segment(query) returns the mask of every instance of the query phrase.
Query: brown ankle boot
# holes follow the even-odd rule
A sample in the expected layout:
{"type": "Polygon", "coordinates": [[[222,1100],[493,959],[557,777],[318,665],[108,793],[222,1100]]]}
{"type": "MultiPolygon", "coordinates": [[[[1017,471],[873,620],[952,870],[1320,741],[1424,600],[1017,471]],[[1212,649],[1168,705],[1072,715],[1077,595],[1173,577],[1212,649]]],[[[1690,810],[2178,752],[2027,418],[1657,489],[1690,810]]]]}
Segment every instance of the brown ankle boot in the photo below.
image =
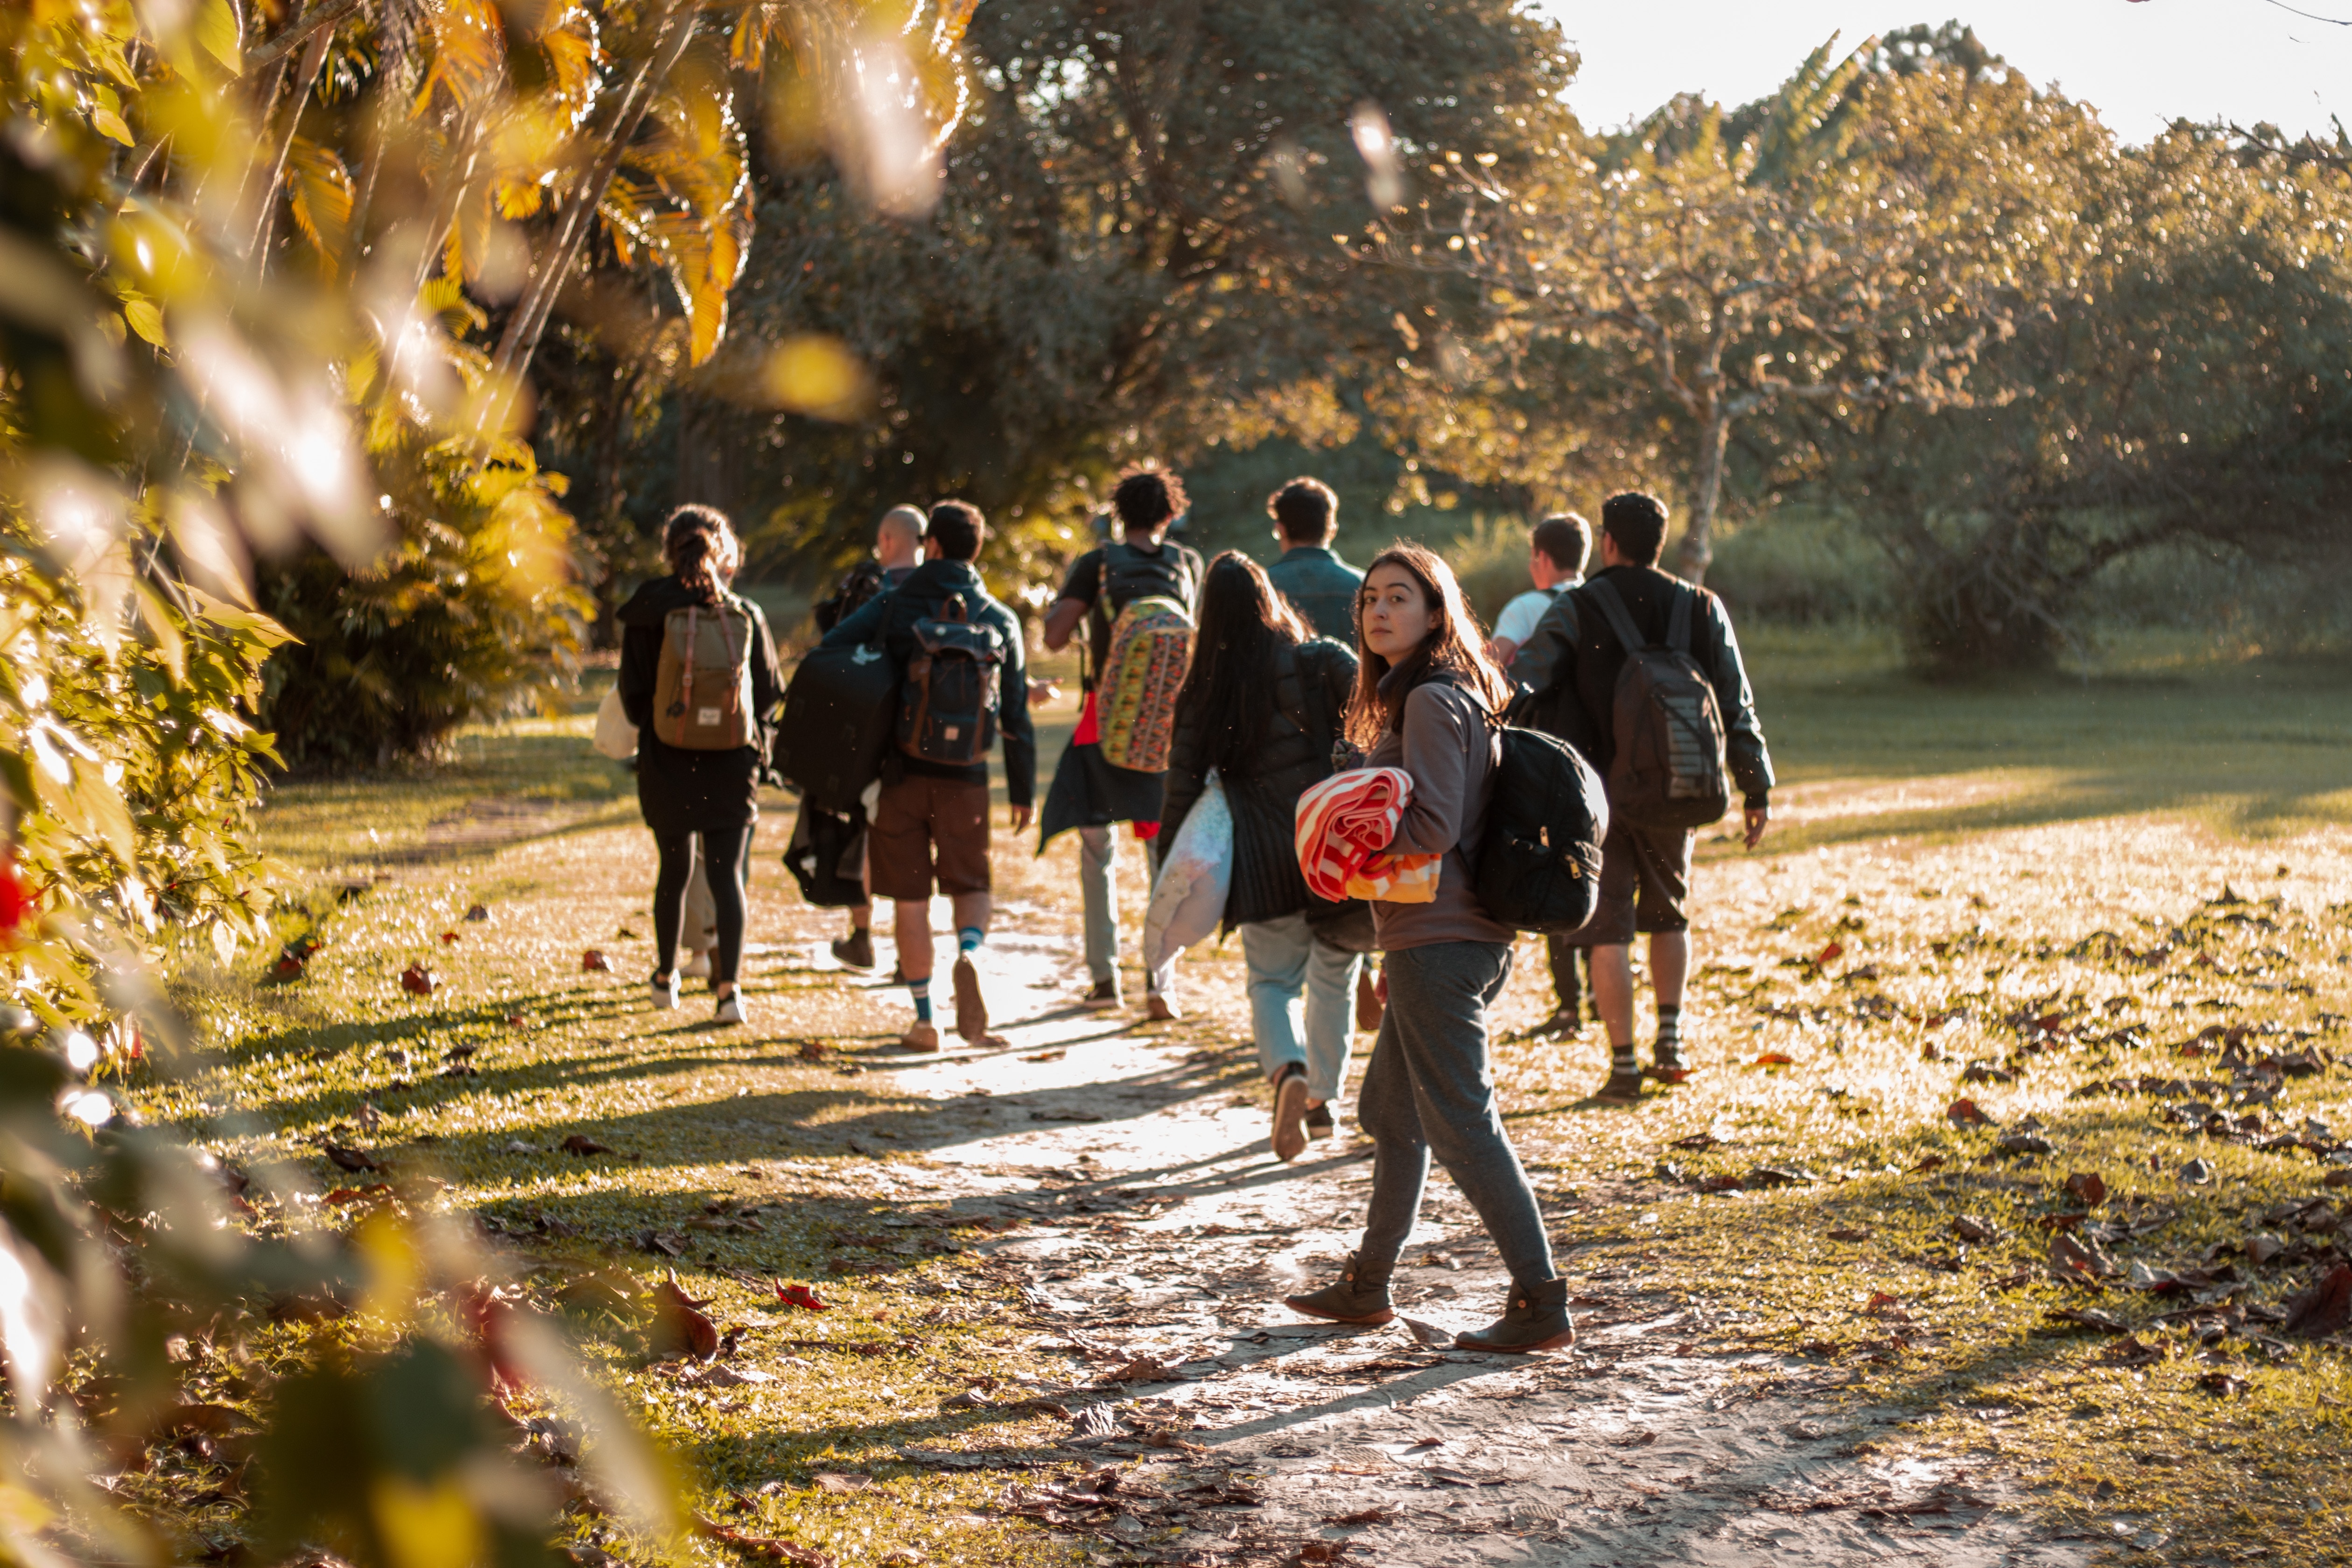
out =
{"type": "Polygon", "coordinates": [[[1360,1254],[1350,1253],[1339,1281],[1306,1295],[1286,1297],[1284,1304],[1304,1314],[1342,1323],[1367,1325],[1386,1324],[1394,1319],[1388,1286],[1394,1264],[1371,1265],[1364,1262],[1360,1254]]]}
{"type": "Polygon", "coordinates": [[[1456,1348],[1472,1351],[1528,1352],[1573,1347],[1576,1336],[1567,1302],[1567,1281],[1557,1279],[1534,1287],[1514,1284],[1504,1315],[1484,1330],[1457,1336],[1456,1348]]]}

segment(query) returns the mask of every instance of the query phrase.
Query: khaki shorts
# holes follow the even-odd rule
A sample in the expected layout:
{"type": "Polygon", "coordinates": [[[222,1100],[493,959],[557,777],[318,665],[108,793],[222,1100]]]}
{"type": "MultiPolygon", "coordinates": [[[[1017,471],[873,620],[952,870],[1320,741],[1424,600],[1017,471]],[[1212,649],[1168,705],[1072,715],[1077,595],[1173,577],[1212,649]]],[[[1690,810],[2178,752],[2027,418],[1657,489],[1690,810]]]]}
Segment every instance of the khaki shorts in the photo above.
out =
{"type": "Polygon", "coordinates": [[[935,876],[939,892],[951,896],[991,891],[989,785],[909,773],[881,790],[867,837],[870,899],[900,901],[928,900],[935,876]]]}
{"type": "Polygon", "coordinates": [[[1573,935],[1577,945],[1592,947],[1630,943],[1636,933],[1676,932],[1688,929],[1686,905],[1695,835],[1688,830],[1655,832],[1613,822],[1604,841],[1598,908],[1591,922],[1573,935]]]}

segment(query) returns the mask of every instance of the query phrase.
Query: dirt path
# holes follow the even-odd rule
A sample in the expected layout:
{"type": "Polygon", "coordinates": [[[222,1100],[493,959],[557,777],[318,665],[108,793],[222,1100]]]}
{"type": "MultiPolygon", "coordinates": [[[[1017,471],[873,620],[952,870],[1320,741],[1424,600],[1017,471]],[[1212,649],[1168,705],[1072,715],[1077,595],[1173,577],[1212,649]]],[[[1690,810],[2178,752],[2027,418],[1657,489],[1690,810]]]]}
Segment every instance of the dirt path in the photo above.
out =
{"type": "MultiPolygon", "coordinates": [[[[1295,1283],[1323,1277],[1356,1237],[1370,1170],[1368,1145],[1319,1143],[1294,1168],[1271,1160],[1262,1097],[1201,1090],[1198,1045],[1131,1020],[1072,1009],[1080,977],[1065,917],[1017,905],[1005,910],[994,945],[994,1005],[1009,1047],[865,1059],[904,1091],[940,1105],[900,1147],[925,1155],[945,1197],[1037,1220],[990,1249],[1017,1268],[1056,1328],[1039,1345],[1071,1355],[1074,1386],[1127,1369],[1129,1397],[1110,1421],[1084,1413],[1066,1446],[1120,1468],[1105,1490],[1008,1483],[1003,1505],[1171,1563],[1548,1563],[2066,1564],[2088,1561],[2087,1542],[2041,1538],[2016,1514],[2013,1477],[1882,1458],[1872,1443],[1895,1415],[1840,1401],[1845,1373],[1775,1355],[1699,1350],[1708,1306],[1651,1289],[1638,1275],[1578,1268],[1578,1203],[1549,1201],[1583,1339],[1575,1352],[1529,1359],[1454,1352],[1450,1333],[1490,1319],[1505,1289],[1498,1260],[1452,1185],[1437,1175],[1397,1284],[1406,1321],[1365,1332],[1309,1326],[1277,1302],[1295,1283]],[[1256,1509],[1207,1506],[1254,1493],[1256,1509]]],[[[903,1011],[903,993],[844,973],[843,984],[869,989],[877,1020],[903,1011]]],[[[781,956],[785,969],[831,969],[821,942],[781,956]]]]}

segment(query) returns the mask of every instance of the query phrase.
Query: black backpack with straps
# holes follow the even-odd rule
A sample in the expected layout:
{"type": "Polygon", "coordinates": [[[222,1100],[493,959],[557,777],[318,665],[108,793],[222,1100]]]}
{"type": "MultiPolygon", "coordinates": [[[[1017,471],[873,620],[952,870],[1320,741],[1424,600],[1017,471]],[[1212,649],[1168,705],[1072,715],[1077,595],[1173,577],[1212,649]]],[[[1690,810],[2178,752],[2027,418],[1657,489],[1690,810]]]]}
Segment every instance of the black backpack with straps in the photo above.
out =
{"type": "Polygon", "coordinates": [[[1640,632],[1613,583],[1595,577],[1579,590],[1602,615],[1627,654],[1615,688],[1611,728],[1614,749],[1607,780],[1609,803],[1618,818],[1638,827],[1684,832],[1721,820],[1729,808],[1725,727],[1717,694],[1691,653],[1693,618],[1701,590],[1676,584],[1664,647],[1651,644],[1640,632]]]}

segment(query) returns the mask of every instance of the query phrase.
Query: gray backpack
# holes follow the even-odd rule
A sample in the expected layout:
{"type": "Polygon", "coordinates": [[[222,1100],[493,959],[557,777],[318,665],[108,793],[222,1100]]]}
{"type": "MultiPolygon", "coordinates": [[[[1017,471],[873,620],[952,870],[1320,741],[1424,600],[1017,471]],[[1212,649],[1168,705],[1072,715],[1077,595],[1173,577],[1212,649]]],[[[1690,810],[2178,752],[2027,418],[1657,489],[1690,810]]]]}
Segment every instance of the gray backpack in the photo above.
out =
{"type": "Polygon", "coordinates": [[[1612,719],[1614,753],[1606,783],[1612,817],[1638,827],[1684,832],[1721,820],[1729,807],[1725,728],[1716,690],[1690,654],[1693,616],[1699,591],[1678,587],[1671,609],[1665,647],[1652,646],[1639,632],[1622,596],[1606,578],[1594,578],[1579,589],[1601,613],[1628,655],[1615,686],[1612,719]]]}

